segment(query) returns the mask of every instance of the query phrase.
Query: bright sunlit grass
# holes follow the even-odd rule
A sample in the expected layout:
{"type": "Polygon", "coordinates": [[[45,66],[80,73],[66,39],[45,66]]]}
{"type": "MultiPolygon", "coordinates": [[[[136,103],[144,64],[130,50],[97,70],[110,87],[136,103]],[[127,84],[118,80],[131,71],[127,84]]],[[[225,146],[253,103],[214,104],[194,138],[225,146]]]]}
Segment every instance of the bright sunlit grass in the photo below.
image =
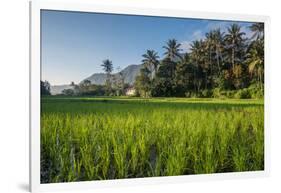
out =
{"type": "Polygon", "coordinates": [[[223,172],[247,171],[264,170],[264,121],[263,117],[264,109],[262,100],[232,100],[210,99],[160,98],[142,99],[138,98],[118,97],[111,98],[107,97],[94,98],[62,97],[43,97],[42,101],[41,130],[41,183],[128,178],[139,177],[214,173],[223,172]]]}

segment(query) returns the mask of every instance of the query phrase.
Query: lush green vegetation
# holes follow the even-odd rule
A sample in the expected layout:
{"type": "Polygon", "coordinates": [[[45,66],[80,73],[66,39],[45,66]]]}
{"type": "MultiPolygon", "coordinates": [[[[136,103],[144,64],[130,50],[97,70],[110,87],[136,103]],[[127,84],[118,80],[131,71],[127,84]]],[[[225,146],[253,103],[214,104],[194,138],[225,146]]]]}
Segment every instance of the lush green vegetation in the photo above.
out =
{"type": "Polygon", "coordinates": [[[222,32],[219,28],[206,33],[205,38],[198,40],[194,40],[190,45],[190,51],[186,53],[182,54],[181,49],[181,44],[174,39],[170,39],[163,48],[166,50],[164,59],[160,60],[156,51],[147,49],[147,53],[143,55],[143,61],[144,66],[140,74],[136,79],[135,85],[139,96],[144,96],[169,97],[173,96],[184,97],[217,97],[221,95],[228,98],[263,98],[264,70],[264,23],[255,23],[249,27],[253,33],[253,37],[247,38],[241,28],[238,24],[233,24],[228,27],[226,33],[222,32]]]}
{"type": "Polygon", "coordinates": [[[263,117],[264,109],[262,100],[242,100],[230,99],[224,100],[212,99],[156,98],[147,99],[122,97],[110,98],[64,97],[43,97],[41,105],[41,183],[112,179],[155,176],[165,176],[191,174],[263,170],[264,166],[264,121],[263,117]]]}
{"type": "Polygon", "coordinates": [[[50,95],[51,94],[50,91],[50,83],[47,81],[40,81],[40,91],[41,95],[50,95]]]}

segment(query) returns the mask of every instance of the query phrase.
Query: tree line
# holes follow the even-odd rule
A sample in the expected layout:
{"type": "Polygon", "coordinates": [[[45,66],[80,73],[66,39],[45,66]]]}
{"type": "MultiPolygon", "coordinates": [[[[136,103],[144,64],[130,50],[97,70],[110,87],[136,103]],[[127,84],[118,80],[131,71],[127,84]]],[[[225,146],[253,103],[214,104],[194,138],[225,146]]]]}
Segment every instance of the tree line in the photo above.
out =
{"type": "Polygon", "coordinates": [[[190,45],[190,51],[185,53],[181,53],[181,44],[174,39],[169,39],[163,47],[165,50],[164,59],[160,60],[158,53],[154,50],[149,50],[143,55],[143,67],[136,79],[135,86],[138,95],[145,97],[219,97],[223,95],[226,97],[249,98],[259,98],[263,97],[264,71],[264,23],[255,23],[250,26],[253,36],[246,39],[246,35],[238,24],[232,24],[228,27],[226,33],[222,32],[220,28],[209,31],[206,35],[204,39],[194,40],[190,45]]]}

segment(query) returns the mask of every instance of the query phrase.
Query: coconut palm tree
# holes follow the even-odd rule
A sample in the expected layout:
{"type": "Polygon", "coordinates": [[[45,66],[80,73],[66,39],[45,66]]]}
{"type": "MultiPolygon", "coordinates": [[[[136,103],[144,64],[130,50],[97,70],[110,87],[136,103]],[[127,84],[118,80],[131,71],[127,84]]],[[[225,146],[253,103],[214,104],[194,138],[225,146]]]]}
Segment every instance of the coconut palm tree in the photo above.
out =
{"type": "Polygon", "coordinates": [[[147,52],[141,56],[145,59],[142,60],[142,63],[149,69],[150,69],[151,74],[151,78],[153,77],[152,73],[156,73],[158,69],[159,62],[158,58],[159,59],[158,53],[153,50],[147,50],[147,52]]]}
{"type": "Polygon", "coordinates": [[[254,43],[256,44],[250,45],[252,46],[249,50],[246,56],[247,57],[246,62],[248,65],[248,69],[251,76],[254,74],[256,76],[261,89],[262,89],[263,79],[264,60],[263,53],[263,44],[258,42],[254,43]]]}
{"type": "Polygon", "coordinates": [[[214,52],[215,48],[215,33],[212,29],[209,33],[207,33],[206,32],[205,49],[208,50],[208,67],[209,67],[211,71],[211,76],[213,72],[212,59],[212,53],[214,52]]]}
{"type": "Polygon", "coordinates": [[[113,70],[113,66],[112,61],[111,61],[108,59],[107,59],[103,61],[101,65],[103,68],[103,70],[107,73],[105,74],[110,74],[113,70]]]}
{"type": "Polygon", "coordinates": [[[145,97],[149,97],[150,96],[151,86],[151,78],[150,80],[151,71],[146,67],[148,66],[141,67],[139,75],[136,78],[135,83],[136,91],[137,89],[139,93],[145,97]]]}
{"type": "Polygon", "coordinates": [[[206,35],[206,41],[205,39],[206,45],[207,50],[208,48],[209,54],[209,61],[211,64],[211,54],[215,46],[214,47],[215,38],[215,34],[213,30],[211,31],[207,33],[206,33],[205,37],[206,35]]]}
{"type": "Polygon", "coordinates": [[[223,58],[222,55],[224,44],[224,33],[221,32],[219,28],[215,30],[214,29],[214,34],[213,39],[214,37],[213,41],[215,49],[216,60],[218,71],[219,76],[221,73],[221,65],[223,61],[222,62],[223,58]],[[221,59],[221,64],[220,62],[221,59]]]}
{"type": "Polygon", "coordinates": [[[193,69],[198,69],[197,70],[198,72],[197,72],[194,70],[194,76],[195,80],[194,83],[194,87],[197,88],[197,92],[199,92],[202,82],[202,78],[204,77],[200,77],[199,73],[199,70],[202,66],[202,64],[201,64],[204,59],[204,41],[202,40],[196,40],[192,42],[190,46],[191,53],[191,57],[195,64],[196,68],[193,69]]]}
{"type": "Polygon", "coordinates": [[[200,41],[196,40],[192,42],[190,46],[191,54],[192,57],[195,62],[195,63],[197,67],[199,66],[199,62],[201,55],[201,45],[200,41]]]}
{"type": "Polygon", "coordinates": [[[181,59],[181,56],[179,52],[183,49],[180,49],[181,44],[176,42],[178,41],[174,39],[170,39],[166,44],[168,45],[162,47],[167,51],[163,54],[166,55],[166,57],[171,59],[172,60],[176,59],[177,57],[181,59]]]}
{"type": "Polygon", "coordinates": [[[231,60],[233,70],[235,66],[235,61],[236,55],[235,55],[239,47],[243,41],[244,40],[243,37],[245,34],[244,32],[241,32],[241,27],[237,24],[233,23],[235,24],[229,25],[231,26],[227,28],[227,34],[225,36],[225,40],[231,50],[231,60]]]}
{"type": "Polygon", "coordinates": [[[111,73],[113,70],[113,66],[112,61],[111,61],[108,59],[107,59],[103,61],[101,65],[107,76],[106,81],[106,85],[108,93],[109,95],[111,91],[111,73]]]}
{"type": "Polygon", "coordinates": [[[252,37],[251,38],[251,39],[260,40],[264,38],[264,23],[255,23],[253,24],[249,27],[250,29],[253,33],[252,37]]]}

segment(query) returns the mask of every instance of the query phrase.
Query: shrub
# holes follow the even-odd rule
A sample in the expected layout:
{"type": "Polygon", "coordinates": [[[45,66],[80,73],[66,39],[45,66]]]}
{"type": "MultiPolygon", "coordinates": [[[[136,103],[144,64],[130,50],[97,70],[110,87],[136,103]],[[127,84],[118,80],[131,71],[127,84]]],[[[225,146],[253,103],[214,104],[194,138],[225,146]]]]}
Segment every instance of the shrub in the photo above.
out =
{"type": "Polygon", "coordinates": [[[219,88],[215,88],[214,90],[213,88],[212,95],[214,98],[220,98],[222,99],[227,98],[234,98],[235,91],[227,90],[220,90],[219,88]]]}
{"type": "Polygon", "coordinates": [[[264,98],[264,89],[260,90],[262,89],[255,89],[255,90],[252,95],[252,98],[260,99],[264,98]]]}
{"type": "Polygon", "coordinates": [[[234,91],[226,91],[225,94],[226,97],[229,98],[234,98],[236,92],[234,91]]]}
{"type": "Polygon", "coordinates": [[[207,90],[203,90],[201,93],[201,96],[204,98],[209,98],[213,96],[213,91],[211,90],[205,89],[207,90]]]}
{"type": "Polygon", "coordinates": [[[220,92],[221,92],[219,88],[215,88],[214,90],[213,88],[213,97],[216,98],[220,98],[221,94],[220,92]]]}
{"type": "Polygon", "coordinates": [[[260,99],[264,97],[264,89],[260,89],[260,87],[256,84],[251,85],[249,88],[248,87],[250,94],[251,92],[251,98],[260,99]]]}
{"type": "Polygon", "coordinates": [[[192,92],[188,92],[190,91],[186,92],[185,91],[185,95],[188,99],[189,98],[192,96],[192,92]]]}
{"type": "Polygon", "coordinates": [[[62,92],[63,95],[69,96],[73,96],[75,94],[73,89],[64,89],[62,92]]]}
{"type": "Polygon", "coordinates": [[[236,91],[235,98],[240,99],[250,99],[251,98],[251,94],[249,90],[250,89],[241,89],[240,91],[239,89],[237,93],[236,91]]]}

